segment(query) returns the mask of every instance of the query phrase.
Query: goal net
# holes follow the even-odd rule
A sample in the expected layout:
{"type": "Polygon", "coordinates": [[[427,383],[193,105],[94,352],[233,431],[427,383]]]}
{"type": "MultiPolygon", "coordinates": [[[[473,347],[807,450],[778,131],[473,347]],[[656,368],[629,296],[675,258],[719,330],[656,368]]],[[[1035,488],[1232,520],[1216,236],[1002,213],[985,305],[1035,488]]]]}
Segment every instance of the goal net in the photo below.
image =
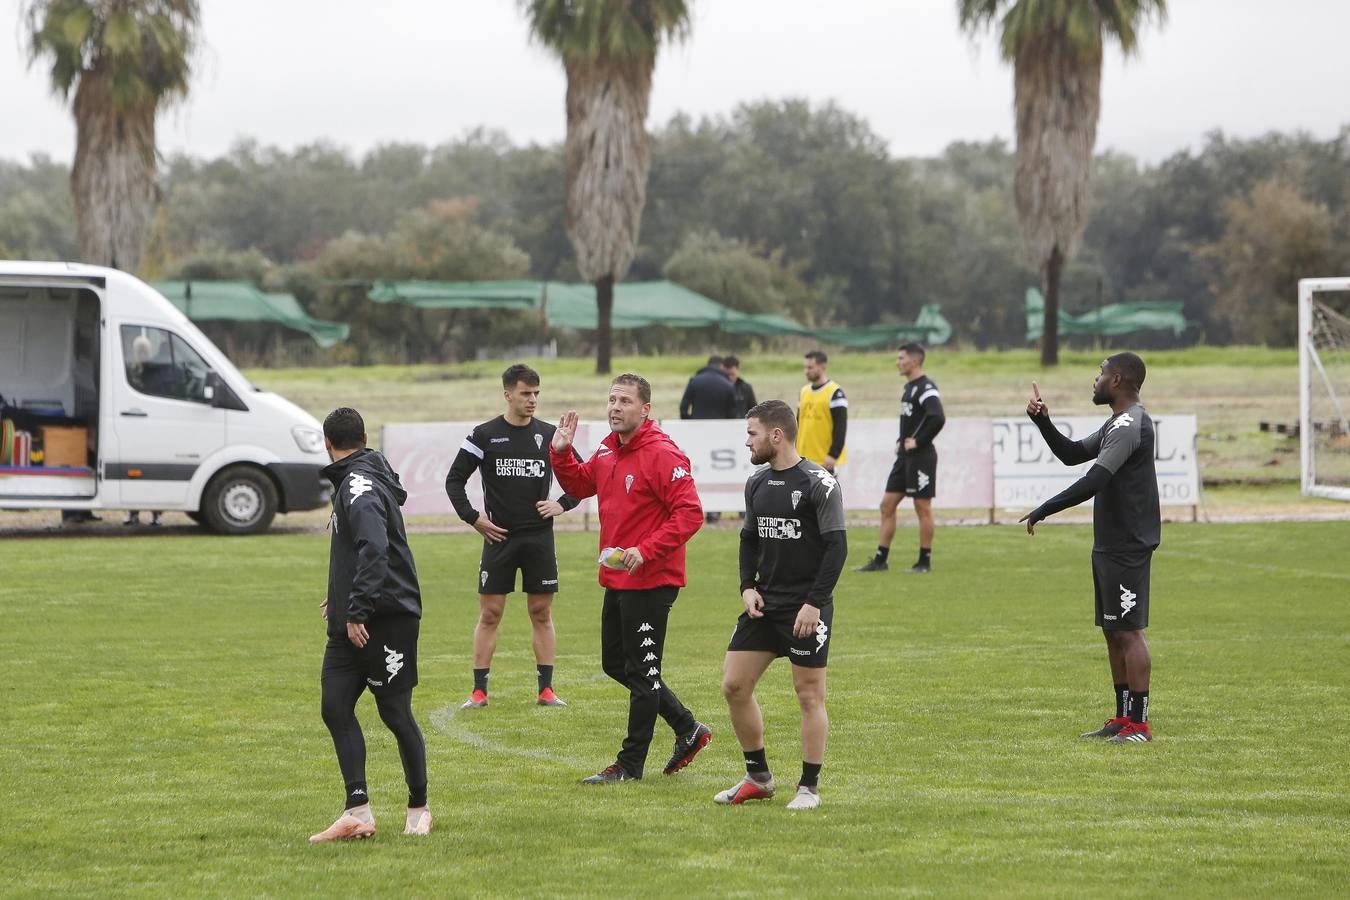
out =
{"type": "Polygon", "coordinates": [[[1350,501],[1350,336],[1350,277],[1303,279],[1299,283],[1300,421],[1300,436],[1303,494],[1350,501]]]}

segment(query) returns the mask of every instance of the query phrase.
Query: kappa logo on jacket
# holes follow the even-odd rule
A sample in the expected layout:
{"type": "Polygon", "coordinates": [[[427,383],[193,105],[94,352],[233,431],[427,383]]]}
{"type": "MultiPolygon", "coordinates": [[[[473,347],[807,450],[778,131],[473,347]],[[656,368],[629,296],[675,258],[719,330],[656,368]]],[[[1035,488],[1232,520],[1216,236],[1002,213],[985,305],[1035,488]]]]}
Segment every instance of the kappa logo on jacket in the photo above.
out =
{"type": "Polygon", "coordinates": [[[349,488],[353,503],[363,495],[373,489],[373,482],[368,478],[358,473],[354,473],[351,477],[349,483],[349,488]]]}
{"type": "Polygon", "coordinates": [[[676,466],[672,471],[672,476],[671,481],[673,482],[690,475],[689,471],[682,466],[676,466]]]}

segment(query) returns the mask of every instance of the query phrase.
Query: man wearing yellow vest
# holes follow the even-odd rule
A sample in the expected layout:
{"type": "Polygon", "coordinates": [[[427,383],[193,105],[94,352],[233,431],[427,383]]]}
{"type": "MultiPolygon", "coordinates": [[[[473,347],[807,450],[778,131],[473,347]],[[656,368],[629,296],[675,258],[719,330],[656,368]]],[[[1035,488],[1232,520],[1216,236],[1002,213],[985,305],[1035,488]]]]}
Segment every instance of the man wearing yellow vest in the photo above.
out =
{"type": "Polygon", "coordinates": [[[799,424],[796,445],[799,454],[833,472],[836,466],[845,463],[845,445],[848,401],[842,388],[827,376],[827,354],[820,350],[813,350],[805,354],[804,370],[808,383],[801,389],[797,414],[799,424]]]}

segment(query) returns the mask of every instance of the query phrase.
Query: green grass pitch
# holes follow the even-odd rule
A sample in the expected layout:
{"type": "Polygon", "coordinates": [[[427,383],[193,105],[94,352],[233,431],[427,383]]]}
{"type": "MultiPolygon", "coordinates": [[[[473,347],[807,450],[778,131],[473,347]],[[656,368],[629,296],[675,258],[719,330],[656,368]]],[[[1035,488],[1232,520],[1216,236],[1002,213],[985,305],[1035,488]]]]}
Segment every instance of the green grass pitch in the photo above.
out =
{"type": "MultiPolygon", "coordinates": [[[[1189,896],[1338,895],[1350,892],[1350,702],[1349,525],[1169,525],[1153,567],[1154,745],[1105,746],[1075,737],[1107,716],[1110,688],[1101,636],[1092,628],[1087,526],[1042,527],[1033,539],[1016,526],[940,530],[932,576],[854,574],[876,538],[868,528],[851,531],[852,560],[838,593],[828,701],[833,725],[817,812],[788,814],[785,794],[767,804],[722,809],[709,798],[741,776],[741,760],[719,691],[720,661],[737,612],[734,530],[701,533],[690,547],[691,582],[674,608],[665,675],[684,701],[717,732],[715,742],[683,773],[661,776],[671,737],[660,722],[645,781],[598,789],[575,782],[611,761],[624,729],[625,693],[599,673],[595,534],[561,533],[557,687],[570,709],[537,708],[523,598],[510,600],[493,669],[492,706],[472,713],[456,709],[468,690],[478,544],[473,535],[414,535],[426,606],[416,707],[427,736],[435,832],[424,840],[401,836],[404,791],[395,745],[365,697],[359,708],[369,745],[369,782],[381,832],[371,842],[311,847],[304,840],[338,813],[343,795],[330,741],[317,713],[327,535],[6,539],[0,546],[0,655],[6,671],[0,696],[5,823],[0,833],[5,896],[678,896],[1079,895],[1106,891],[1189,896]]],[[[799,771],[797,717],[786,660],[775,663],[761,686],[770,764],[789,787],[799,771]]],[[[907,565],[914,531],[901,529],[894,559],[907,565]]]]}

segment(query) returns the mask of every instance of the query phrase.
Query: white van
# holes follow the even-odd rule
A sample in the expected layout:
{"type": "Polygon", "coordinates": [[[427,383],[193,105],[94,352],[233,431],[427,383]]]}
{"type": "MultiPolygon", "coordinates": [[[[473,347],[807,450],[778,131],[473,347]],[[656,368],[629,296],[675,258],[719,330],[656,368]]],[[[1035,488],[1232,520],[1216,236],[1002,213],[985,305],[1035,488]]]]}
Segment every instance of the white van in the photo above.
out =
{"type": "Polygon", "coordinates": [[[0,425],[4,446],[0,456],[0,509],[122,509],[186,511],[197,522],[223,534],[248,534],[266,530],[276,513],[319,508],[329,501],[332,486],[320,475],[328,460],[319,421],[290,401],[252,386],[218,348],[164,297],[135,277],[113,269],[78,264],[0,261],[0,425]]]}

